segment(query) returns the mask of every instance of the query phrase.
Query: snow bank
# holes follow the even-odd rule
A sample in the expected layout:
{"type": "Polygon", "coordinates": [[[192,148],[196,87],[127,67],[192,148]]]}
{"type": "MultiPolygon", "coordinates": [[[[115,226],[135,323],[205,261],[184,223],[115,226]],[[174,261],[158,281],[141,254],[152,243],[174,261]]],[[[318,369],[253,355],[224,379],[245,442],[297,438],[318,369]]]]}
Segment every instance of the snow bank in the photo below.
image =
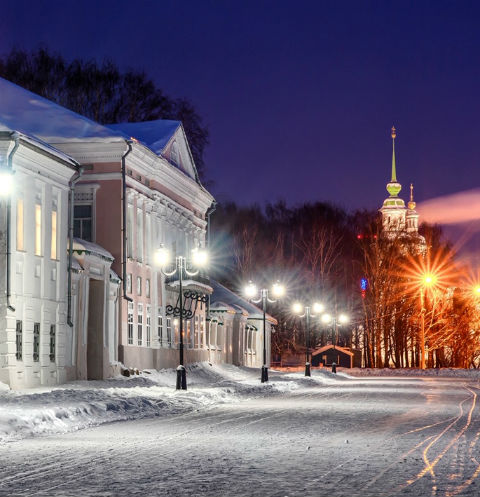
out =
{"type": "Polygon", "coordinates": [[[476,369],[443,368],[422,369],[412,368],[399,369],[380,368],[354,368],[348,369],[348,373],[352,377],[381,376],[409,376],[414,377],[427,376],[431,376],[468,378],[477,380],[480,379],[480,370],[476,369]]]}
{"type": "Polygon", "coordinates": [[[270,395],[302,388],[310,388],[345,380],[349,377],[342,373],[335,375],[327,371],[314,371],[312,378],[306,378],[300,373],[285,374],[271,371],[269,383],[261,384],[259,380],[260,371],[256,369],[241,368],[229,365],[211,365],[207,363],[189,365],[187,378],[189,391],[175,391],[176,370],[146,371],[141,375],[128,378],[122,377],[101,381],[79,381],[55,387],[31,390],[15,391],[0,388],[0,443],[32,436],[73,431],[109,422],[182,413],[215,406],[221,403],[240,401],[247,398],[270,395]]]}

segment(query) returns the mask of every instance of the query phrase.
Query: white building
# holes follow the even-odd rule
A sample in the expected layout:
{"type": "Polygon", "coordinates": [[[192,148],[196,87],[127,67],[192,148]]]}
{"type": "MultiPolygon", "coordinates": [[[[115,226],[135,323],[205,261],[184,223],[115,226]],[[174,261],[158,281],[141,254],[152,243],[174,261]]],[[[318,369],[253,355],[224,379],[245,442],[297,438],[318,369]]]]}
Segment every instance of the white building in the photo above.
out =
{"type": "Polygon", "coordinates": [[[67,324],[67,243],[69,182],[78,170],[76,162],[58,150],[33,137],[9,128],[0,118],[0,169],[9,170],[13,173],[11,193],[0,200],[0,220],[1,253],[0,262],[0,381],[8,384],[15,388],[49,385],[65,381],[72,366],[72,358],[67,346],[72,341],[72,330],[67,324]]]}

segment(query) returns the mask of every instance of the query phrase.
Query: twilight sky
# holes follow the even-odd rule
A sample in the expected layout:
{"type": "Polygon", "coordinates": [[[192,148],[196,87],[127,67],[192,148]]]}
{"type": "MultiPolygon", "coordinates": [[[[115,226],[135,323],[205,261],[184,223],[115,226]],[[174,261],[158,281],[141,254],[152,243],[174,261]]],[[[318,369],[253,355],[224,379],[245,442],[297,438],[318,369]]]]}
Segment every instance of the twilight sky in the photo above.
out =
{"type": "Polygon", "coordinates": [[[417,201],[468,190],[480,184],[480,149],[478,136],[480,125],[480,3],[467,1],[287,1],[179,0],[175,1],[71,0],[53,1],[3,0],[0,21],[0,54],[5,54],[14,46],[30,50],[43,44],[67,57],[111,58],[122,68],[144,69],[168,94],[190,98],[210,128],[211,140],[207,155],[208,177],[216,182],[212,190],[220,201],[229,198],[241,203],[273,201],[281,198],[290,203],[312,200],[332,200],[348,208],[378,208],[387,195],[385,184],[389,179],[391,160],[390,129],[393,123],[397,129],[397,175],[404,188],[401,195],[406,199],[409,182],[414,181],[417,201]]]}

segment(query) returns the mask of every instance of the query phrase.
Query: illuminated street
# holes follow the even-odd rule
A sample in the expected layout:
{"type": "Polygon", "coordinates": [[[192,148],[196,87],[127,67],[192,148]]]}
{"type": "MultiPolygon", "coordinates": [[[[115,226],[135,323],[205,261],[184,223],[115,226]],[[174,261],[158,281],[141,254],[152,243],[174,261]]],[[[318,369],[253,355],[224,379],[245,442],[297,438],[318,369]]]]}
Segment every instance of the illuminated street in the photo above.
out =
{"type": "Polygon", "coordinates": [[[462,378],[400,377],[347,379],[339,377],[325,385],[315,383],[316,371],[312,380],[303,379],[300,374],[287,377],[273,373],[272,383],[281,387],[283,382],[292,384],[282,393],[254,394],[213,407],[203,407],[178,414],[108,424],[72,433],[31,438],[3,445],[0,460],[0,495],[63,495],[105,496],[116,495],[205,495],[312,496],[325,495],[346,496],[435,495],[439,496],[476,495],[477,478],[480,468],[477,460],[480,423],[477,399],[479,381],[462,378]]]}

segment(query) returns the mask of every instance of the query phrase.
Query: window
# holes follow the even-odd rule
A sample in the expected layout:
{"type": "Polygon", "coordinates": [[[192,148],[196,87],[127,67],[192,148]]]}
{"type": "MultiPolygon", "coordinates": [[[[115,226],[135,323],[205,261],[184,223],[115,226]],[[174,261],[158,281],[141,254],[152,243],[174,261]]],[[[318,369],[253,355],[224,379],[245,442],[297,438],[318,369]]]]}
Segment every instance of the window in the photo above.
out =
{"type": "Polygon", "coordinates": [[[161,308],[158,308],[157,327],[157,332],[158,338],[160,345],[163,345],[163,317],[161,314],[162,311],[161,308]]]}
{"type": "Polygon", "coordinates": [[[137,295],[141,296],[142,294],[142,278],[139,276],[137,276],[137,295]]]}
{"type": "Polygon", "coordinates": [[[192,338],[192,326],[191,328],[192,321],[190,320],[184,320],[184,341],[186,342],[186,346],[189,347],[193,347],[192,338]]]}
{"type": "Polygon", "coordinates": [[[133,205],[128,205],[127,224],[127,257],[129,258],[133,258],[133,205]]]}
{"type": "Polygon", "coordinates": [[[35,207],[35,255],[40,256],[42,255],[42,208],[40,204],[36,204],[35,207]]]}
{"type": "Polygon", "coordinates": [[[142,346],[143,342],[143,304],[137,304],[137,344],[138,346],[142,346]]]}
{"type": "Polygon", "coordinates": [[[51,362],[55,362],[55,357],[56,337],[56,325],[51,325],[50,328],[49,352],[49,357],[51,362]]]}
{"type": "Polygon", "coordinates": [[[22,321],[21,320],[17,320],[16,323],[16,359],[20,361],[22,360],[22,348],[23,336],[22,337],[23,329],[22,321]]]}
{"type": "Polygon", "coordinates": [[[127,326],[128,344],[133,346],[133,304],[132,302],[128,302],[127,321],[127,326]]]}
{"type": "Polygon", "coordinates": [[[146,306],[146,346],[150,348],[151,342],[151,308],[150,306],[146,306]]]}
{"type": "Polygon", "coordinates": [[[132,274],[130,273],[128,274],[127,275],[127,291],[128,293],[132,293],[132,274]]]}
{"type": "Polygon", "coordinates": [[[143,260],[143,213],[142,209],[138,209],[137,212],[137,224],[136,222],[137,230],[137,253],[136,253],[138,262],[142,262],[143,260]]]}
{"type": "Polygon", "coordinates": [[[52,210],[51,217],[51,221],[52,225],[51,230],[51,259],[57,260],[57,212],[54,210],[52,210]]]}
{"type": "Polygon", "coordinates": [[[150,279],[146,279],[146,284],[145,293],[147,298],[150,298],[150,279]]]}
{"type": "Polygon", "coordinates": [[[195,315],[194,320],[194,348],[198,348],[200,347],[199,334],[199,316],[197,315],[195,315]]]}
{"type": "Polygon", "coordinates": [[[40,323],[34,323],[33,345],[33,360],[36,362],[40,361],[39,360],[40,342],[40,323]]]}
{"type": "Polygon", "coordinates": [[[204,316],[201,316],[200,321],[200,329],[199,348],[204,347],[206,346],[205,341],[205,320],[204,316]]]}
{"type": "Polygon", "coordinates": [[[172,326],[171,319],[172,318],[168,317],[166,319],[166,330],[167,342],[171,347],[172,341],[172,326]]]}
{"type": "Polygon", "coordinates": [[[93,224],[92,219],[92,204],[84,204],[82,205],[74,205],[74,236],[82,239],[88,241],[93,241],[93,232],[92,228],[93,224]]]}
{"type": "Polygon", "coordinates": [[[23,199],[17,199],[17,213],[16,236],[16,248],[20,251],[24,250],[24,203],[23,199]]]}

